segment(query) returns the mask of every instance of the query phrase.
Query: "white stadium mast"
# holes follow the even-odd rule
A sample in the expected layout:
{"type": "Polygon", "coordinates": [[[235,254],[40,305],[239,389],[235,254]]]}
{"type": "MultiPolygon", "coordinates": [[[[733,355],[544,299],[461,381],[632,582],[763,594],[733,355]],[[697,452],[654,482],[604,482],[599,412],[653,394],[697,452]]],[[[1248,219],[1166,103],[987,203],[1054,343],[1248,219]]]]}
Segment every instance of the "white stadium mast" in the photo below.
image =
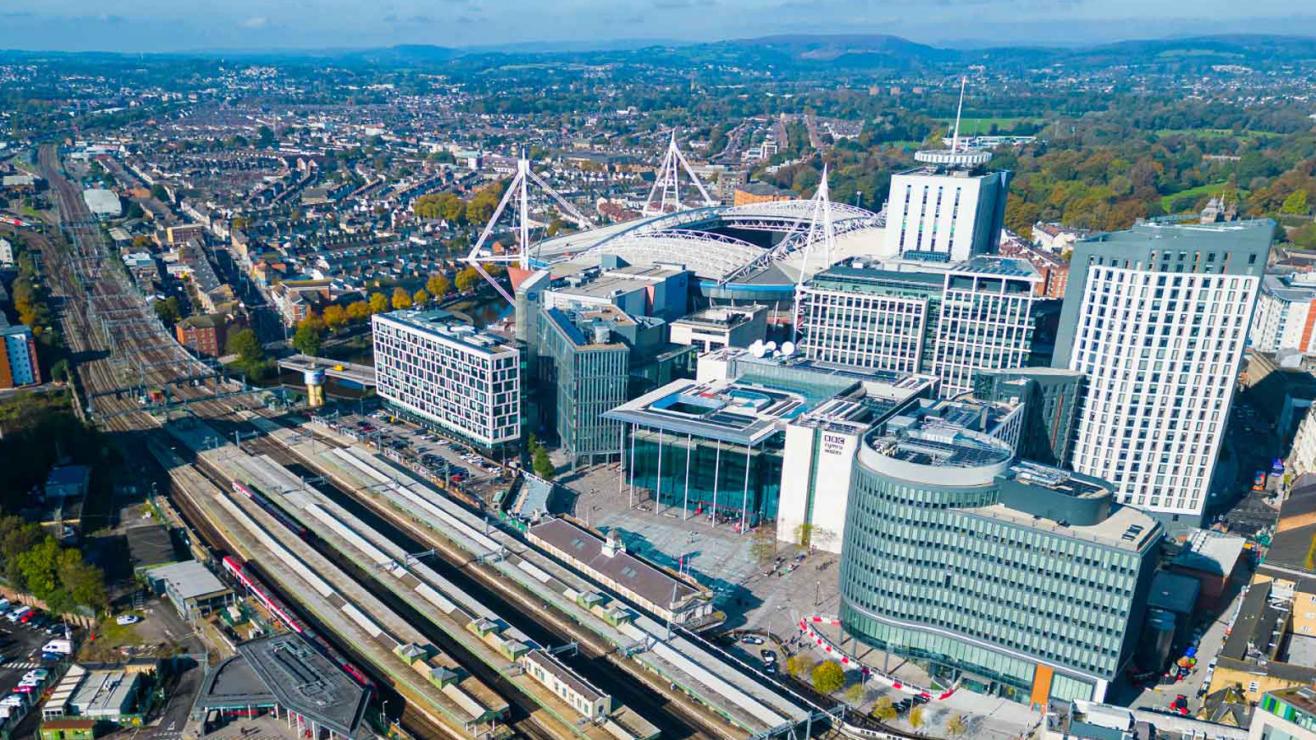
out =
{"type": "Polygon", "coordinates": [[[681,183],[683,173],[690,179],[702,200],[702,206],[709,207],[719,204],[712,198],[695,172],[677,146],[675,129],[673,128],[669,144],[643,208],[642,215],[648,217],[680,210],[684,207],[680,197],[681,183]]]}
{"type": "Polygon", "coordinates": [[[824,163],[821,179],[811,203],[809,228],[803,246],[803,256],[800,268],[800,275],[795,286],[793,320],[793,340],[798,341],[801,318],[801,302],[808,273],[809,262],[815,248],[820,247],[822,251],[822,270],[831,267],[836,239],[832,215],[832,203],[829,195],[828,166],[824,163]]]}
{"type": "Polygon", "coordinates": [[[523,156],[517,162],[517,172],[485,226],[479,238],[464,260],[474,267],[508,302],[514,302],[514,297],[485,269],[484,264],[513,264],[524,272],[531,269],[530,213],[530,184],[534,185],[541,192],[549,197],[561,210],[563,215],[571,219],[582,229],[590,229],[592,223],[530,168],[530,161],[523,156]],[[516,241],[514,248],[506,249],[500,254],[494,254],[486,244],[493,233],[501,216],[513,200],[517,201],[514,209],[517,215],[515,225],[516,241]]]}

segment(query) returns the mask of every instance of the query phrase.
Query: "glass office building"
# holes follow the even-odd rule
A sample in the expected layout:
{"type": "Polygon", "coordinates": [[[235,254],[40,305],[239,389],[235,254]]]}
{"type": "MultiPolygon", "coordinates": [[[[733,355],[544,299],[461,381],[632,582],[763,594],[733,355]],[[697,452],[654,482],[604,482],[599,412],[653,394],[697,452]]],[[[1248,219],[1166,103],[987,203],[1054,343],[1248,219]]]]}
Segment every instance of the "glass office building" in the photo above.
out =
{"type": "MultiPolygon", "coordinates": [[[[845,369],[820,366],[804,358],[762,358],[740,349],[728,348],[701,356],[697,380],[677,380],[615,408],[604,416],[624,425],[623,469],[620,480],[622,493],[637,502],[650,495],[660,510],[680,509],[683,517],[706,516],[742,531],[777,519],[782,487],[785,437],[788,424],[826,401],[838,398],[865,399],[865,378],[877,383],[879,378],[845,369]]],[[[920,384],[907,391],[912,396],[926,389],[929,379],[918,379],[920,384]]]]}
{"type": "Polygon", "coordinates": [[[1039,707],[1052,700],[1103,699],[1108,685],[1131,658],[1162,530],[1149,516],[1112,502],[1112,487],[1103,481],[1032,463],[1016,463],[1014,446],[999,437],[972,430],[943,417],[935,406],[892,418],[874,427],[860,447],[849,501],[841,563],[841,619],[847,633],[888,654],[917,661],[942,685],[956,684],[1039,707]]]}
{"type": "Polygon", "coordinates": [[[636,321],[613,306],[544,309],[539,317],[536,374],[541,397],[537,399],[544,426],[552,429],[561,448],[566,451],[573,467],[583,458],[593,463],[598,457],[614,456],[620,452],[620,423],[604,417],[604,413],[626,400],[629,378],[631,348],[613,328],[635,328],[636,321]]]}
{"type": "Polygon", "coordinates": [[[975,370],[1026,367],[1033,353],[1039,273],[1025,260],[981,256],[953,265],[918,265],[852,260],[819,273],[800,288],[799,345],[809,359],[865,369],[928,374],[939,378],[941,397],[952,397],[970,390],[975,370]]]}

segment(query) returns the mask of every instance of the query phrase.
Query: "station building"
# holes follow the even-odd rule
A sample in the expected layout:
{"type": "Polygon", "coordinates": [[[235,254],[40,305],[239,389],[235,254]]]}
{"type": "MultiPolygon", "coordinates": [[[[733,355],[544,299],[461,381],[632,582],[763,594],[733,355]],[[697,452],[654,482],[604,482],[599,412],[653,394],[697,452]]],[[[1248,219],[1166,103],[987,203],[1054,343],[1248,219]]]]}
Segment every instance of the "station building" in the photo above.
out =
{"type": "Polygon", "coordinates": [[[1036,463],[1018,462],[1009,423],[983,432],[968,425],[962,406],[924,405],[872,427],[859,446],[846,520],[840,570],[841,620],[847,633],[875,648],[919,663],[942,685],[960,684],[970,689],[1045,708],[1050,700],[1103,700],[1108,686],[1132,659],[1163,530],[1153,519],[1133,508],[1115,504],[1110,483],[1036,463]]]}
{"type": "Polygon", "coordinates": [[[193,707],[193,718],[204,721],[203,735],[213,731],[232,719],[268,714],[296,728],[297,735],[317,739],[374,737],[363,721],[371,693],[298,635],[288,633],[238,644],[237,654],[222,661],[205,675],[193,707]]]}

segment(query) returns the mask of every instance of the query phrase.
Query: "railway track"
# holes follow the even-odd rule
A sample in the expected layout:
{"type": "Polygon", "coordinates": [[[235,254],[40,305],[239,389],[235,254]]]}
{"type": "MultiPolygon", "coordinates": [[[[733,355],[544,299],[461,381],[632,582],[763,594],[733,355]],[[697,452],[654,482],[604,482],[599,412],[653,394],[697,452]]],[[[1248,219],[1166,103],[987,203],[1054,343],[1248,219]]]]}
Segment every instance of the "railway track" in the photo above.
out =
{"type": "MultiPolygon", "coordinates": [[[[105,429],[119,435],[124,446],[139,449],[151,438],[162,434],[161,421],[139,403],[140,393],[149,387],[169,387],[173,395],[197,415],[212,420],[229,421],[238,410],[255,410],[251,399],[241,397],[211,400],[217,393],[241,390],[237,385],[227,381],[177,343],[112,259],[102,234],[83,201],[80,189],[65,176],[55,145],[43,145],[37,159],[57,205],[65,244],[39,236],[35,244],[41,252],[49,291],[60,307],[59,318],[91,416],[105,429]],[[206,388],[177,383],[180,379],[209,378],[206,388]]],[[[228,552],[232,547],[224,533],[183,496],[173,496],[174,502],[186,521],[213,552],[228,552]]],[[[419,737],[450,736],[452,732],[399,698],[399,723],[419,737]]],[[[355,655],[355,650],[322,625],[320,632],[346,655],[355,655]]],[[[551,737],[531,727],[517,728],[526,737],[551,737]]]]}

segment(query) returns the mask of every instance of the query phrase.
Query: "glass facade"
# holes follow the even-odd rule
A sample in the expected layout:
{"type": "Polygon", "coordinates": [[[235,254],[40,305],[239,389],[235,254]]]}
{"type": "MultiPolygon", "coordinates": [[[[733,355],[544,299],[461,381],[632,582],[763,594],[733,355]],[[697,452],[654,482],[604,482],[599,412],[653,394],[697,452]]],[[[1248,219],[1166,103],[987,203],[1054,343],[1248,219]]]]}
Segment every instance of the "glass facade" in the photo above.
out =
{"type": "Polygon", "coordinates": [[[538,400],[541,414],[545,416],[544,423],[555,432],[558,442],[568,453],[574,465],[579,458],[618,454],[621,444],[621,422],[604,418],[604,413],[627,400],[630,350],[624,343],[589,343],[560,311],[538,320],[537,386],[544,392],[538,400]]]}
{"type": "Polygon", "coordinates": [[[780,491],[782,456],[780,435],[755,448],[640,427],[631,427],[630,484],[650,490],[661,505],[680,508],[706,515],[713,512],[751,527],[764,520],[776,521],[780,491]]]}
{"type": "MultiPolygon", "coordinates": [[[[841,567],[842,620],[851,635],[882,650],[926,661],[932,674],[947,682],[958,679],[978,685],[978,689],[1027,702],[1039,663],[1056,670],[1047,692],[1053,698],[1093,698],[1096,684],[1114,678],[1131,652],[1133,639],[1129,625],[1138,621],[1133,611],[1151,575],[1150,550],[1123,549],[1054,532],[1055,527],[1027,526],[1016,519],[992,515],[1000,495],[996,484],[959,486],[906,481],[874,470],[860,462],[850,494],[841,567]]],[[[955,481],[954,470],[943,470],[942,479],[955,481]]]]}

